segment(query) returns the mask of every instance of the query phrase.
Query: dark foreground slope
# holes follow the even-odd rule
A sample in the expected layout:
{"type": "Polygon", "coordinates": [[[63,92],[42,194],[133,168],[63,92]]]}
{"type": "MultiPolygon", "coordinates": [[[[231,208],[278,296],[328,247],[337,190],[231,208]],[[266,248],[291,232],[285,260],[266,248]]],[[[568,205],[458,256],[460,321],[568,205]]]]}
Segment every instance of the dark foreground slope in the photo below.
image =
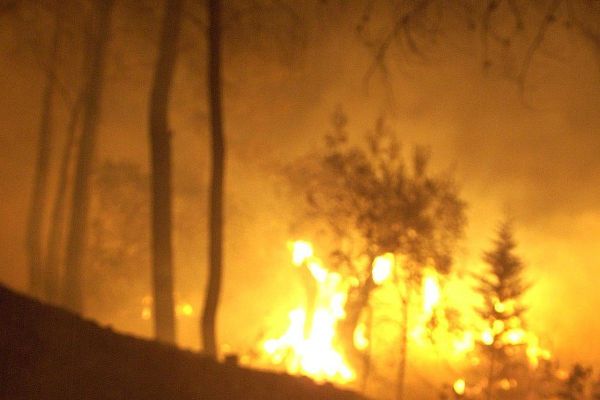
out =
{"type": "Polygon", "coordinates": [[[153,342],[118,334],[57,308],[40,304],[0,286],[0,400],[116,399],[139,400],[238,399],[305,399],[309,400],[330,399],[358,400],[360,396],[335,389],[329,385],[317,385],[309,380],[221,364],[196,354],[153,342]]]}

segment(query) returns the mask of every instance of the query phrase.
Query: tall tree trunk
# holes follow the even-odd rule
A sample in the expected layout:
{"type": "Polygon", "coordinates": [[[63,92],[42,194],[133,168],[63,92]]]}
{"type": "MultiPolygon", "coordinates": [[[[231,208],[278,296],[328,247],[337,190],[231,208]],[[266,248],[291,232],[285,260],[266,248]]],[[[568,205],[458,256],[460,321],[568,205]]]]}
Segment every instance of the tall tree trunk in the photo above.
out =
{"type": "Polygon", "coordinates": [[[38,150],[34,180],[33,191],[31,199],[26,240],[29,268],[29,281],[30,293],[34,296],[41,296],[43,292],[43,278],[42,229],[47,192],[47,183],[49,171],[49,162],[51,146],[53,105],[53,100],[56,83],[55,70],[57,63],[60,33],[60,6],[57,1],[54,5],[55,9],[55,26],[46,70],[45,85],[42,101],[42,109],[38,142],[38,150]]]}
{"type": "Polygon", "coordinates": [[[407,284],[406,292],[401,297],[401,314],[402,320],[400,328],[400,348],[399,363],[397,372],[396,393],[396,400],[402,400],[404,397],[404,392],[406,372],[408,341],[409,305],[410,307],[410,286],[407,284]]]}
{"type": "Polygon", "coordinates": [[[495,379],[495,366],[496,350],[491,346],[491,353],[489,362],[489,366],[487,380],[487,384],[485,396],[485,400],[491,400],[493,399],[495,379]]]}
{"type": "Polygon", "coordinates": [[[158,340],[170,343],[176,342],[173,290],[172,221],[171,155],[171,135],[168,125],[168,104],[177,55],[177,45],[180,31],[183,0],[166,0],[158,58],[155,70],[150,102],[149,125],[150,129],[149,134],[151,153],[151,203],[152,269],[152,277],[154,296],[154,310],[155,336],[158,340]]]}
{"type": "Polygon", "coordinates": [[[59,301],[61,289],[60,284],[61,248],[63,241],[63,233],[65,225],[66,215],[66,206],[67,192],[70,180],[70,165],[75,149],[75,142],[78,123],[83,97],[80,95],[72,107],[67,130],[67,135],[58,174],[59,179],[54,200],[48,237],[48,241],[46,257],[46,270],[44,276],[45,295],[47,300],[54,303],[59,301]]]}
{"type": "Polygon", "coordinates": [[[72,200],[72,212],[67,243],[65,270],[64,297],[64,305],[71,310],[79,313],[83,312],[82,269],[86,243],[88,220],[89,196],[89,184],[95,152],[97,129],[100,112],[101,95],[104,79],[105,54],[110,34],[110,23],[114,0],[96,0],[92,26],[93,35],[90,46],[85,95],[83,110],[83,124],[78,158],[76,168],[72,200]]]}
{"type": "Polygon", "coordinates": [[[223,131],[221,96],[222,89],[220,71],[221,67],[220,54],[220,0],[208,0],[208,14],[209,18],[208,31],[208,49],[209,53],[208,84],[212,145],[212,175],[210,189],[210,218],[209,229],[210,233],[209,256],[209,272],[201,328],[204,352],[213,357],[217,356],[216,331],[216,316],[221,286],[222,266],[223,218],[224,159],[225,155],[225,147],[223,131]]]}

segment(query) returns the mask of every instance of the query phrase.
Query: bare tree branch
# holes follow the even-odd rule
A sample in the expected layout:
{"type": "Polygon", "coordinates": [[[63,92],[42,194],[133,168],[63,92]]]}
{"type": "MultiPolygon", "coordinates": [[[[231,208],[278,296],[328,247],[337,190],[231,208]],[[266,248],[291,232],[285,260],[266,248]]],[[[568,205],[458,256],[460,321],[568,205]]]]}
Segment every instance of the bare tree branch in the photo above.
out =
{"type": "Polygon", "coordinates": [[[522,63],[520,71],[517,77],[520,92],[523,94],[528,72],[534,55],[537,50],[543,41],[546,32],[551,23],[555,21],[555,13],[562,1],[563,0],[552,0],[549,5],[547,12],[546,12],[534,38],[528,48],[522,63]]]}

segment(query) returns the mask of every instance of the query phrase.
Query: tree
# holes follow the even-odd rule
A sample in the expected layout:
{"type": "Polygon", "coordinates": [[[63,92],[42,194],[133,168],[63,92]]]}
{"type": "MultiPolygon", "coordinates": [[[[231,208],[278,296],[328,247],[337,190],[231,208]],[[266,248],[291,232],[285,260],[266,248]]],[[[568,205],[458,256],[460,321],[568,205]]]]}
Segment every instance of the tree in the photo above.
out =
{"type": "Polygon", "coordinates": [[[480,41],[482,65],[487,71],[497,64],[502,66],[502,72],[516,82],[522,95],[525,91],[531,70],[537,58],[548,52],[541,51],[545,41],[561,36],[571,35],[584,39],[595,52],[600,53],[600,27],[597,22],[600,14],[600,9],[594,0],[552,0],[534,3],[524,0],[492,0],[484,2],[475,2],[422,0],[409,2],[397,0],[389,2],[369,2],[356,29],[363,42],[373,52],[373,62],[367,73],[368,79],[379,69],[384,75],[388,74],[387,60],[395,53],[399,53],[405,62],[412,58],[427,59],[432,49],[436,49],[444,35],[456,30],[457,21],[465,27],[468,34],[477,34],[480,41]],[[511,57],[517,61],[514,66],[509,67],[501,62],[511,57]],[[372,18],[372,15],[387,15],[389,18],[372,18]]]}
{"type": "Polygon", "coordinates": [[[168,125],[168,103],[177,55],[177,46],[179,38],[183,5],[183,0],[167,0],[165,4],[161,37],[159,47],[159,53],[155,71],[151,95],[149,115],[151,158],[151,183],[152,191],[151,202],[152,208],[151,217],[152,278],[154,294],[154,309],[155,333],[158,340],[172,343],[176,342],[173,290],[172,216],[171,153],[170,143],[171,135],[168,125]]]}
{"type": "Polygon", "coordinates": [[[592,386],[592,400],[600,400],[600,376],[597,376],[597,377],[593,383],[592,386]]]}
{"type": "Polygon", "coordinates": [[[527,361],[524,354],[526,344],[525,339],[523,314],[526,309],[522,303],[522,297],[530,286],[524,281],[523,274],[526,266],[514,252],[516,245],[510,223],[504,222],[498,230],[493,249],[485,253],[483,257],[489,268],[485,274],[477,276],[478,290],[484,298],[484,305],[477,310],[485,325],[480,346],[482,353],[487,361],[488,369],[486,380],[486,399],[497,398],[495,391],[500,386],[503,390],[503,395],[509,398],[515,398],[518,390],[522,385],[518,385],[519,381],[523,375],[527,373],[527,361]]]}
{"type": "Polygon", "coordinates": [[[208,89],[210,116],[210,126],[212,142],[212,173],[210,186],[209,235],[209,270],[207,287],[201,327],[203,350],[212,357],[216,357],[217,353],[216,332],[216,317],[221,287],[222,270],[223,216],[223,202],[225,147],[223,128],[221,96],[222,87],[221,76],[221,5],[219,0],[208,0],[208,89]]]}
{"type": "Polygon", "coordinates": [[[45,86],[42,98],[42,106],[39,130],[38,147],[33,189],[27,227],[27,250],[29,266],[29,281],[30,291],[33,296],[43,296],[44,288],[42,237],[42,229],[47,193],[48,179],[53,126],[54,100],[56,85],[56,70],[61,31],[61,7],[58,1],[54,3],[54,28],[46,69],[45,86]]]}
{"type": "Polygon", "coordinates": [[[91,24],[91,35],[88,46],[88,63],[86,67],[86,80],[84,92],[81,139],[79,145],[79,152],[76,167],[72,197],[72,211],[67,241],[64,286],[64,305],[72,311],[80,313],[83,311],[82,270],[88,222],[89,196],[89,184],[96,144],[102,89],[104,81],[105,57],[110,34],[110,26],[114,0],[95,0],[91,24]]]}
{"type": "Polygon", "coordinates": [[[582,365],[577,363],[572,368],[567,379],[562,385],[557,394],[558,398],[562,400],[583,400],[587,398],[586,391],[589,381],[592,376],[592,367],[585,367],[582,365]]]}
{"type": "Polygon", "coordinates": [[[454,248],[463,231],[466,220],[464,212],[465,207],[452,180],[447,176],[431,174],[428,170],[429,153],[421,148],[416,148],[410,166],[404,161],[398,140],[381,119],[377,122],[375,129],[367,138],[368,147],[350,145],[345,129],[347,120],[343,112],[337,111],[334,116],[334,132],[326,136],[325,152],[311,155],[289,166],[289,174],[293,187],[304,193],[309,221],[318,223],[319,229],[327,231],[332,243],[329,264],[344,275],[352,277],[359,283],[350,289],[345,306],[345,318],[338,327],[340,340],[346,354],[355,359],[358,353],[353,345],[353,336],[362,313],[368,305],[371,293],[377,286],[373,278],[372,266],[377,256],[390,253],[404,258],[403,266],[396,265],[395,278],[404,289],[400,297],[401,307],[401,352],[399,359],[397,397],[402,399],[407,345],[408,306],[411,293],[420,279],[424,267],[431,266],[443,274],[450,270],[454,248]]]}

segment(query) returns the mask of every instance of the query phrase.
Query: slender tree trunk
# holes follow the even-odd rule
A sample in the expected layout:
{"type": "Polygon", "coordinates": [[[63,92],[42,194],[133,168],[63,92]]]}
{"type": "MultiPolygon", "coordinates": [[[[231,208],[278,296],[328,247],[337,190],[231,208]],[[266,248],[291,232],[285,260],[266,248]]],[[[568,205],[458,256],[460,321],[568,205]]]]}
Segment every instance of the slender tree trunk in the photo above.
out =
{"type": "Polygon", "coordinates": [[[95,151],[98,121],[100,112],[101,94],[104,78],[104,69],[106,49],[110,34],[110,23],[114,0],[96,0],[94,17],[92,23],[93,36],[90,49],[83,112],[83,124],[79,152],[74,180],[72,203],[72,212],[67,243],[65,270],[64,303],[66,307],[75,312],[81,313],[83,309],[82,278],[82,269],[85,250],[88,221],[89,195],[89,184],[95,151]]]}
{"type": "Polygon", "coordinates": [[[364,352],[363,357],[363,366],[361,388],[361,392],[365,393],[367,389],[368,381],[370,377],[372,366],[372,339],[373,317],[373,310],[371,306],[367,306],[367,318],[365,324],[366,328],[366,332],[365,332],[368,343],[367,347],[364,352]]]}
{"type": "Polygon", "coordinates": [[[67,135],[58,174],[59,179],[56,190],[48,236],[48,244],[46,256],[45,289],[45,295],[47,300],[51,302],[58,302],[60,298],[61,287],[60,286],[61,247],[63,243],[63,235],[66,219],[66,206],[67,192],[70,180],[70,165],[75,149],[75,142],[78,123],[83,97],[81,95],[73,105],[71,111],[67,131],[67,135]]]}
{"type": "Polygon", "coordinates": [[[213,357],[217,356],[216,331],[216,316],[221,287],[222,267],[223,211],[224,166],[225,150],[222,115],[221,94],[222,89],[220,71],[221,67],[220,54],[220,0],[208,0],[208,14],[209,18],[208,33],[209,64],[208,69],[208,84],[212,145],[212,175],[210,189],[210,218],[209,229],[210,233],[209,254],[209,272],[201,328],[204,352],[213,357]]]}
{"type": "Polygon", "coordinates": [[[410,306],[410,290],[407,283],[407,290],[401,298],[402,314],[402,322],[400,328],[400,350],[399,363],[397,372],[396,393],[396,400],[402,400],[404,397],[404,392],[406,372],[408,341],[409,304],[410,306]]]}
{"type": "Polygon", "coordinates": [[[51,146],[53,105],[53,100],[56,86],[55,77],[60,34],[60,6],[57,1],[54,5],[55,9],[55,24],[52,42],[46,72],[46,79],[42,102],[42,111],[39,131],[38,150],[34,180],[33,191],[31,199],[26,240],[29,266],[29,281],[30,293],[34,296],[43,296],[43,278],[42,229],[47,193],[47,184],[49,172],[49,163],[51,146]]]}
{"type": "Polygon", "coordinates": [[[177,47],[181,23],[183,0],[166,0],[158,58],[155,70],[150,102],[149,124],[150,130],[149,134],[151,153],[151,207],[152,275],[154,298],[154,322],[155,336],[157,340],[174,344],[176,340],[173,289],[172,220],[171,154],[171,135],[168,124],[168,106],[177,55],[177,47]]]}
{"type": "Polygon", "coordinates": [[[485,396],[486,400],[493,400],[493,392],[494,392],[493,388],[495,381],[494,375],[495,373],[495,366],[496,350],[493,348],[491,348],[491,351],[489,367],[487,381],[486,395],[485,396]]]}

